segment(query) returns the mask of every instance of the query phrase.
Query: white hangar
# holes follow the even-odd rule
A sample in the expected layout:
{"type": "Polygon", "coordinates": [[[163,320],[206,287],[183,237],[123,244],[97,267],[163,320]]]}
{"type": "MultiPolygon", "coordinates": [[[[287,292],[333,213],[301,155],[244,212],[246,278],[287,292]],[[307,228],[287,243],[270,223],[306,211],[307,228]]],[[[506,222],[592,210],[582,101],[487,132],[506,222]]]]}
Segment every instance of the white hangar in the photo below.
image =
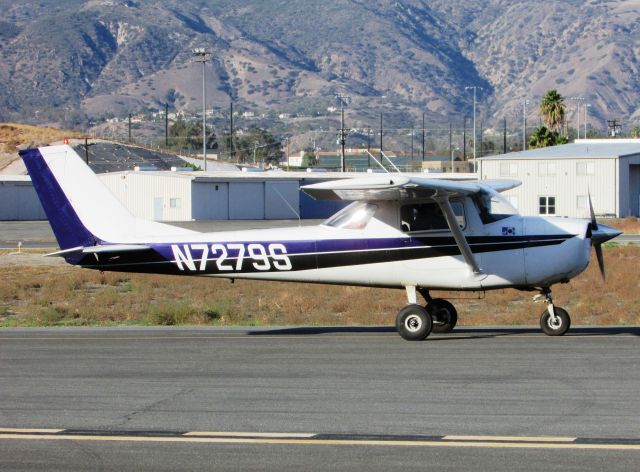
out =
{"type": "Polygon", "coordinates": [[[584,139],[568,144],[480,158],[478,169],[480,179],[500,179],[509,178],[521,180],[522,185],[506,192],[505,196],[525,215],[549,215],[584,218],[589,217],[588,196],[590,192],[596,216],[605,217],[640,216],[640,139],[584,139]]]}

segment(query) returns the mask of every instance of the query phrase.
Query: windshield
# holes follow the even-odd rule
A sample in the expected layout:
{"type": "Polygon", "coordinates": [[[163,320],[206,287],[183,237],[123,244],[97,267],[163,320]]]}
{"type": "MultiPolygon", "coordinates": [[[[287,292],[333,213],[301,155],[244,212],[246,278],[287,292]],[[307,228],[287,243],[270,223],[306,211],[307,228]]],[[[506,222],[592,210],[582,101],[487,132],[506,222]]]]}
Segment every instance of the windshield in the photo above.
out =
{"type": "Polygon", "coordinates": [[[323,223],[325,225],[337,228],[348,229],[364,229],[371,219],[377,208],[377,206],[373,204],[361,202],[355,202],[346,207],[323,223]]]}
{"type": "Polygon", "coordinates": [[[479,213],[481,219],[484,224],[486,224],[501,220],[517,214],[519,213],[504,196],[493,190],[484,190],[472,198],[479,213]]]}

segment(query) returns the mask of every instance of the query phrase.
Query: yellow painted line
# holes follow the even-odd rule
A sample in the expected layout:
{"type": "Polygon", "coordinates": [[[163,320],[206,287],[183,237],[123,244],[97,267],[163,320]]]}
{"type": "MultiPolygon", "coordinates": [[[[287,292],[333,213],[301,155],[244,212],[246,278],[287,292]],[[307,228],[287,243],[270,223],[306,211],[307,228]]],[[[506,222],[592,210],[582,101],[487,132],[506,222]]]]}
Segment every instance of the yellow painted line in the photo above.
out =
{"type": "Polygon", "coordinates": [[[222,437],[230,437],[249,438],[253,437],[260,438],[312,438],[316,434],[302,433],[276,433],[254,432],[189,432],[182,435],[191,437],[195,436],[222,437]]]}
{"type": "Polygon", "coordinates": [[[64,431],[63,429],[53,429],[31,428],[0,428],[0,433],[58,433],[64,431]]]}
{"type": "Polygon", "coordinates": [[[473,436],[451,435],[443,436],[443,440],[460,441],[494,441],[517,442],[545,442],[552,443],[556,442],[560,443],[565,442],[573,442],[578,438],[565,437],[529,436],[473,436]]]}
{"type": "Polygon", "coordinates": [[[259,444],[284,445],[354,446],[415,447],[465,447],[503,449],[556,449],[640,451],[640,444],[592,444],[527,442],[494,442],[488,441],[476,442],[454,441],[435,441],[431,440],[423,441],[397,440],[352,440],[306,439],[242,438],[221,438],[187,437],[113,436],[90,436],[57,434],[55,435],[0,434],[0,440],[6,439],[27,440],[50,440],[128,442],[188,443],[219,444],[259,444]]]}

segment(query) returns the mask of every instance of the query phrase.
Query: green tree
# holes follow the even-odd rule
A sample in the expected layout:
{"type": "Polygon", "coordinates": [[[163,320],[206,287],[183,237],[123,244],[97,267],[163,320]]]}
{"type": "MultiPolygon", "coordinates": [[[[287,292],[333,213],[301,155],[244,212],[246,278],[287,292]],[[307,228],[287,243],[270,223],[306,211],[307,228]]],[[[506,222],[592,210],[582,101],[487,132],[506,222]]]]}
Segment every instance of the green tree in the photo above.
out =
{"type": "Polygon", "coordinates": [[[564,102],[564,98],[556,89],[550,89],[544,96],[540,104],[540,113],[544,122],[550,129],[558,134],[560,134],[565,121],[565,112],[566,106],[564,102]]]}
{"type": "Polygon", "coordinates": [[[630,131],[630,137],[633,138],[640,138],[640,126],[635,125],[630,131]]]}
{"type": "Polygon", "coordinates": [[[541,125],[535,129],[529,138],[529,147],[534,149],[537,148],[541,148],[555,145],[557,142],[557,135],[544,125],[541,125]]]}
{"type": "Polygon", "coordinates": [[[304,151],[302,161],[302,167],[314,167],[317,163],[316,156],[313,148],[312,147],[308,147],[304,149],[304,151]]]}
{"type": "Polygon", "coordinates": [[[174,146],[185,148],[196,148],[202,145],[202,136],[200,123],[188,122],[179,117],[170,127],[169,130],[170,143],[174,146]]]}

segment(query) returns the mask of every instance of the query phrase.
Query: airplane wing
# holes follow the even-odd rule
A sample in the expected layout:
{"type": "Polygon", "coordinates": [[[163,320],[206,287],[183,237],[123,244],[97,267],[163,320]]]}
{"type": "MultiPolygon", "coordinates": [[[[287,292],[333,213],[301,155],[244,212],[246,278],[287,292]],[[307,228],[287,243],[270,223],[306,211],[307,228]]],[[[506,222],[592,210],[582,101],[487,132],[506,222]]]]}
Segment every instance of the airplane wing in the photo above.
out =
{"type": "Polygon", "coordinates": [[[515,180],[458,181],[401,176],[395,176],[361,178],[331,181],[308,185],[301,187],[303,191],[315,199],[320,200],[348,200],[355,201],[388,200],[435,199],[444,197],[448,198],[478,193],[487,188],[501,192],[518,186],[522,182],[515,180]]]}
{"type": "Polygon", "coordinates": [[[365,201],[431,199],[439,205],[460,251],[470,269],[476,274],[481,274],[482,272],[461,229],[458,224],[451,206],[450,198],[472,195],[490,189],[500,192],[519,186],[521,182],[516,180],[464,181],[456,181],[394,175],[390,176],[332,181],[304,186],[301,189],[315,199],[328,200],[344,200],[365,201]]]}

